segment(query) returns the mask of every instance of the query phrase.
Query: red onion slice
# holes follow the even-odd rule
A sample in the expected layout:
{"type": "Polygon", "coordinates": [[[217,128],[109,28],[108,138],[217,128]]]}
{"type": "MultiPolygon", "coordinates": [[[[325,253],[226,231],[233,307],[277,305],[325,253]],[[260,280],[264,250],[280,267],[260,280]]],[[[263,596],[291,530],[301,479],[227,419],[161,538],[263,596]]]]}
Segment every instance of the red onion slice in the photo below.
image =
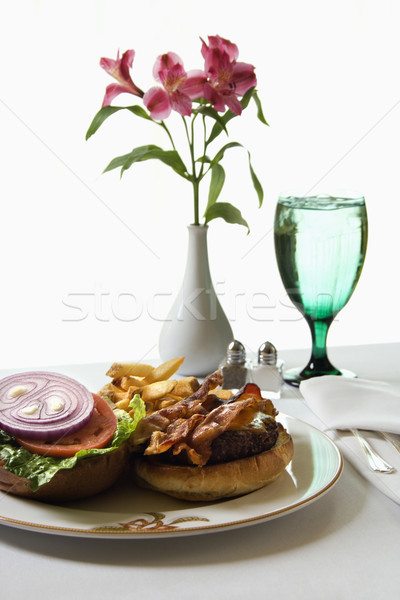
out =
{"type": "Polygon", "coordinates": [[[89,420],[93,411],[94,403],[92,395],[83,385],[68,377],[57,373],[39,371],[16,374],[5,378],[0,381],[0,428],[14,436],[53,441],[82,428],[89,420]]]}

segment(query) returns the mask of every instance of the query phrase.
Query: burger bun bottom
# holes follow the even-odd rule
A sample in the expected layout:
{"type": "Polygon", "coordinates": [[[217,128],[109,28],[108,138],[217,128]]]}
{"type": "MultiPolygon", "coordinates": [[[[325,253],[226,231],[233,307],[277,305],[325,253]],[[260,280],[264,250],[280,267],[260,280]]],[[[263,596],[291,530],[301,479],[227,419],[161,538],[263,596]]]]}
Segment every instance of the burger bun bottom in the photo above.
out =
{"type": "Polygon", "coordinates": [[[279,435],[276,443],[270,450],[245,458],[223,463],[201,466],[181,466],[166,463],[152,457],[140,457],[135,459],[134,468],[136,481],[140,486],[164,493],[173,497],[190,501],[211,501],[243,495],[249,493],[265,486],[276,479],[285,469],[292,459],[294,452],[293,439],[279,422],[278,424],[279,435]]]}
{"type": "Polygon", "coordinates": [[[55,474],[50,482],[43,485],[36,491],[31,490],[28,480],[17,476],[0,465],[0,490],[17,496],[49,502],[61,502],[86,498],[101,492],[112,486],[122,474],[129,462],[129,452],[126,444],[112,452],[98,457],[91,457],[80,459],[72,469],[62,469],[55,474]]]}

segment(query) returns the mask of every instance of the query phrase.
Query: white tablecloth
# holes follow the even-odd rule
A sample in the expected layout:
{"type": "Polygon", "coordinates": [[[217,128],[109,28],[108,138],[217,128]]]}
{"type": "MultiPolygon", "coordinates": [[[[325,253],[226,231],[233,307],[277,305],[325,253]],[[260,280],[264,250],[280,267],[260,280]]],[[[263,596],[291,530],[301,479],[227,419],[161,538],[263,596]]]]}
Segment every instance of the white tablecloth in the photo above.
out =
{"type": "MultiPolygon", "coordinates": [[[[380,493],[365,480],[345,461],[343,473],[338,483],[329,493],[301,510],[268,522],[230,531],[170,539],[104,540],[74,538],[25,531],[0,525],[0,568],[2,597],[8,600],[37,597],[43,600],[54,599],[116,600],[120,597],[147,599],[231,599],[241,598],[264,599],[270,597],[304,599],[377,599],[385,597],[398,598],[400,587],[398,550],[400,535],[400,507],[380,493]]],[[[353,370],[360,376],[389,381],[400,388],[400,343],[331,349],[330,356],[334,364],[353,370]]],[[[315,419],[305,406],[298,391],[288,387],[280,400],[275,402],[279,410],[318,426],[315,419]]],[[[61,368],[93,389],[105,371],[106,365],[81,365],[61,368]]],[[[305,364],[309,351],[282,352],[287,367],[305,364]]],[[[0,371],[0,377],[11,372],[0,371]]]]}

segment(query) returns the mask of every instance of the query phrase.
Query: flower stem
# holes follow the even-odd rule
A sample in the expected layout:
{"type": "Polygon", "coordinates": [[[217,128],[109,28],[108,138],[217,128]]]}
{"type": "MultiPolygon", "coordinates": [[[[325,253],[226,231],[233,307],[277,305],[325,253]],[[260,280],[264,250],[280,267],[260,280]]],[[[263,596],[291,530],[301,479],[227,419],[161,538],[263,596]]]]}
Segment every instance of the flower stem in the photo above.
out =
{"type": "Polygon", "coordinates": [[[194,116],[191,122],[191,134],[190,136],[186,121],[184,117],[182,117],[184,123],[188,144],[189,145],[192,168],[192,171],[190,179],[192,183],[193,187],[194,213],[194,225],[200,225],[199,218],[199,184],[202,177],[196,175],[196,168],[194,150],[194,122],[197,115],[194,116]]]}
{"type": "MultiPolygon", "coordinates": [[[[203,157],[207,156],[206,155],[207,146],[206,133],[206,124],[205,117],[203,114],[203,157]]],[[[201,164],[199,175],[199,181],[202,179],[204,171],[204,164],[205,166],[204,160],[201,164]]]]}
{"type": "Polygon", "coordinates": [[[200,225],[199,218],[199,181],[196,179],[192,181],[193,186],[194,200],[194,225],[200,225]]]}
{"type": "Polygon", "coordinates": [[[173,148],[176,152],[176,148],[171,134],[169,130],[164,121],[161,121],[159,124],[163,127],[167,134],[169,138],[173,148]]]}

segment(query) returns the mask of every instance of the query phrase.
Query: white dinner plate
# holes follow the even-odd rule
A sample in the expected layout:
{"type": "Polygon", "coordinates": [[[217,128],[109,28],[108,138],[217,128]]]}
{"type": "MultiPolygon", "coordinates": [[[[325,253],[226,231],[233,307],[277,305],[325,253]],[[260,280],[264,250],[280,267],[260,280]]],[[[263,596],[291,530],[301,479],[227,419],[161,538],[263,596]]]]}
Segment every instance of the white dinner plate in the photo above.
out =
{"type": "Polygon", "coordinates": [[[154,538],[200,534],[237,528],[266,521],[289,514],[320,498],[333,487],[341,474],[343,463],[341,455],[335,444],[323,433],[302,421],[280,413],[279,419],[293,437],[295,451],[293,460],[279,478],[262,489],[238,498],[209,503],[189,502],[175,499],[162,494],[138,488],[128,483],[121,484],[97,496],[84,500],[55,505],[19,498],[0,491],[0,523],[25,530],[70,536],[92,538],[154,538]]]}

